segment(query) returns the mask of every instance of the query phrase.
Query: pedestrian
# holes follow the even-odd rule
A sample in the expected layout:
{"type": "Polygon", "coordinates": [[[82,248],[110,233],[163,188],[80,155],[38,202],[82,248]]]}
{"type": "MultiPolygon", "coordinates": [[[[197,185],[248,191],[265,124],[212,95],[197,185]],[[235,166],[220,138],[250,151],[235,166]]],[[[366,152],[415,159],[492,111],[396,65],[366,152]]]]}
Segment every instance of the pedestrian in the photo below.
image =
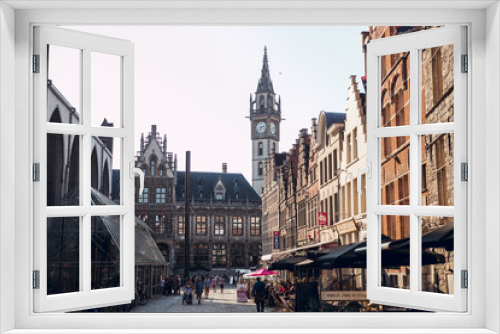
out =
{"type": "Polygon", "coordinates": [[[208,299],[210,289],[211,285],[211,281],[209,276],[207,275],[205,278],[203,285],[204,287],[205,299],[208,299]]]}
{"type": "Polygon", "coordinates": [[[174,279],[174,280],[173,284],[174,294],[180,294],[180,288],[181,284],[180,277],[178,274],[174,279]]]}
{"type": "Polygon", "coordinates": [[[198,276],[197,280],[195,284],[195,289],[197,297],[198,303],[199,304],[201,304],[201,300],[203,292],[203,282],[201,276],[198,276]]]}
{"type": "Polygon", "coordinates": [[[224,276],[220,276],[219,279],[219,283],[221,291],[221,293],[225,292],[222,290],[224,290],[224,286],[226,283],[224,276]]]}
{"type": "Polygon", "coordinates": [[[164,276],[161,280],[161,294],[164,295],[165,295],[166,287],[166,280],[164,276]]]}
{"type": "Polygon", "coordinates": [[[260,277],[257,277],[257,281],[254,285],[252,291],[252,293],[254,297],[257,309],[257,312],[264,312],[265,294],[266,287],[264,283],[262,282],[260,277]]]}
{"type": "Polygon", "coordinates": [[[214,294],[216,292],[217,276],[214,276],[211,281],[214,294]]]}

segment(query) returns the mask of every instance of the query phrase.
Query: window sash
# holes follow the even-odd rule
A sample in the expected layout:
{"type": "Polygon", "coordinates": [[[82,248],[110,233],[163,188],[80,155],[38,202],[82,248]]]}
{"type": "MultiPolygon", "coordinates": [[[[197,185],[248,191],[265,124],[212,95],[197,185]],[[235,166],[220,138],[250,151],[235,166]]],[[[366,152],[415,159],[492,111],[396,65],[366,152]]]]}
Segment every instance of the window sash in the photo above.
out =
{"type": "Polygon", "coordinates": [[[367,129],[368,137],[368,162],[372,167],[372,178],[368,180],[367,195],[368,212],[367,297],[373,302],[405,307],[432,310],[467,311],[467,290],[460,287],[460,271],[467,269],[466,256],[467,251],[466,230],[467,206],[466,198],[467,184],[460,181],[460,164],[467,161],[466,151],[467,147],[466,126],[466,76],[460,73],[460,63],[461,55],[467,52],[464,41],[466,34],[465,27],[452,27],[435,29],[372,41],[368,47],[368,77],[373,79],[368,82],[368,90],[377,93],[368,95],[367,129]],[[383,128],[379,127],[381,116],[380,82],[381,56],[410,51],[410,76],[416,84],[421,82],[420,65],[421,49],[454,44],[454,103],[455,123],[419,124],[420,111],[420,84],[410,85],[410,126],[383,128]],[[419,216],[431,216],[454,217],[454,296],[420,291],[422,265],[420,264],[421,250],[421,232],[419,216]],[[455,133],[454,164],[454,187],[455,207],[433,206],[419,206],[420,201],[421,141],[419,135],[449,133],[455,133]],[[381,258],[380,252],[381,246],[381,215],[410,215],[410,290],[389,288],[380,286],[381,258]],[[410,205],[380,205],[381,201],[380,167],[381,163],[381,138],[410,135],[410,205]]]}
{"type": "Polygon", "coordinates": [[[34,270],[40,270],[40,289],[34,289],[34,312],[66,311],[126,303],[134,298],[134,267],[133,263],[134,251],[134,179],[126,176],[129,168],[128,163],[133,161],[133,45],[127,41],[52,27],[34,27],[34,53],[40,55],[40,72],[34,75],[34,105],[35,110],[34,161],[40,163],[41,171],[41,181],[34,184],[34,250],[34,270]],[[80,108],[83,122],[79,124],[47,124],[47,45],[56,45],[80,49],[81,59],[80,63],[82,96],[80,108]],[[80,281],[79,291],[47,296],[47,217],[80,217],[79,267],[80,281]],[[80,135],[82,139],[80,153],[80,206],[47,207],[47,179],[44,173],[47,163],[47,133],[80,135]],[[121,56],[121,75],[122,93],[121,128],[112,128],[92,127],[90,121],[90,52],[99,52],[121,56]],[[95,290],[91,290],[91,216],[120,215],[120,287],[95,290]],[[118,137],[122,143],[122,151],[120,165],[121,175],[121,205],[111,206],[91,206],[91,179],[90,160],[91,140],[92,136],[118,137]]]}

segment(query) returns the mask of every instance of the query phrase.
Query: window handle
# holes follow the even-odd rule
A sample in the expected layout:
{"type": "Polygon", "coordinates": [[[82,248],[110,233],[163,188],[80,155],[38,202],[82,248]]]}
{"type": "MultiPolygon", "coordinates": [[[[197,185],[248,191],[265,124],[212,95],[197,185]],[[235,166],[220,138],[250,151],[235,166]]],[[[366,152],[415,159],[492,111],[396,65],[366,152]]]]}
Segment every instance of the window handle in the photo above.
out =
{"type": "Polygon", "coordinates": [[[367,178],[371,179],[372,174],[371,171],[371,162],[367,161],[367,166],[366,168],[362,168],[358,170],[357,175],[358,182],[357,183],[357,190],[359,194],[362,194],[362,185],[361,178],[362,174],[367,174],[367,178]]]}
{"type": "Polygon", "coordinates": [[[135,163],[134,162],[130,162],[129,167],[130,165],[130,178],[134,179],[136,174],[139,175],[140,181],[139,195],[143,194],[144,186],[144,172],[140,169],[136,167],[134,167],[135,163]]]}

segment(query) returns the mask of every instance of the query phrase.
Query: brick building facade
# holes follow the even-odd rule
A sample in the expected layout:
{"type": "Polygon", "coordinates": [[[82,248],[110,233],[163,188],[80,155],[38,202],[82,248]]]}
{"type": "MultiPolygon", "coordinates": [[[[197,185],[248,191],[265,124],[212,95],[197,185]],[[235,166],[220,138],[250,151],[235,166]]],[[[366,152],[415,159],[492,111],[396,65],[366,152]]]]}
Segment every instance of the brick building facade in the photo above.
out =
{"type": "MultiPolygon", "coordinates": [[[[357,179],[357,171],[366,166],[366,82],[371,78],[362,77],[365,93],[362,93],[355,76],[351,76],[347,97],[347,106],[344,118],[335,122],[330,121],[335,113],[320,112],[318,125],[314,119],[310,135],[301,130],[297,144],[289,151],[281,170],[287,171],[278,184],[272,184],[280,187],[280,220],[284,225],[291,213],[296,212],[297,224],[297,237],[290,236],[294,229],[281,229],[281,250],[302,250],[311,247],[326,247],[327,243],[345,245],[366,240],[366,192],[359,194],[356,189],[359,183],[363,190],[366,186],[366,174],[357,179]],[[317,212],[327,213],[327,226],[318,226],[317,212]],[[285,200],[296,197],[295,210],[290,207],[285,200]],[[304,152],[309,153],[309,164],[304,163],[304,152]],[[293,173],[296,159],[298,173],[293,173]],[[304,216],[304,205],[307,212],[304,216]]],[[[453,49],[450,45],[422,51],[421,124],[453,122],[453,49]]],[[[453,133],[422,136],[421,175],[421,205],[453,206],[453,179],[453,133]]],[[[381,57],[381,127],[409,126],[410,122],[410,63],[409,52],[381,57]]],[[[409,155],[410,145],[409,137],[390,137],[381,139],[381,205],[410,205],[409,155]]],[[[452,293],[453,273],[453,248],[433,248],[428,251],[443,255],[446,260],[443,264],[423,265],[423,291],[452,293]]],[[[381,216],[381,234],[393,241],[410,237],[410,221],[408,216],[387,216],[381,216]]],[[[402,27],[376,26],[362,33],[363,53],[370,40],[434,28],[430,27],[402,27]]],[[[399,288],[409,288],[409,266],[382,269],[382,285],[399,288]]],[[[421,217],[423,235],[453,222],[453,218],[433,217],[421,217]]],[[[351,287],[357,289],[365,289],[364,273],[352,270],[351,275],[356,278],[351,287]]],[[[264,206],[270,207],[270,198],[263,196],[264,206]]],[[[267,178],[265,188],[270,190],[267,178]]]]}

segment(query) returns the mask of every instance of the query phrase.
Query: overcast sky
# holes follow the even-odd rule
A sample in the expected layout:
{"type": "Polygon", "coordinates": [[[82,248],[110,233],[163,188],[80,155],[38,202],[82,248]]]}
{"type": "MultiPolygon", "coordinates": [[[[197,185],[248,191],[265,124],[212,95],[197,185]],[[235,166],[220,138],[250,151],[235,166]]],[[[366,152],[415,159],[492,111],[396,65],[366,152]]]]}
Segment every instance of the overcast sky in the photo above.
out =
{"type": "MultiPolygon", "coordinates": [[[[178,155],[179,170],[185,170],[185,150],[192,151],[192,171],[220,171],[223,162],[228,163],[228,173],[243,173],[251,184],[251,148],[249,110],[249,95],[255,93],[261,71],[264,46],[267,46],[270,71],[275,93],[281,96],[282,114],[280,151],[289,151],[301,128],[310,128],[312,118],[317,118],[321,110],[332,111],[345,111],[349,75],[356,75],[359,83],[364,70],[361,39],[361,33],[366,27],[204,27],[71,27],[80,30],[130,40],[135,46],[135,151],[139,150],[139,134],[150,132],[151,124],[156,124],[160,135],[167,134],[168,151],[178,155]]],[[[119,99],[117,61],[110,56],[94,55],[93,60],[92,107],[96,114],[92,124],[100,123],[103,117],[118,124],[117,116],[119,99]]],[[[56,66],[58,53],[54,51],[51,60],[51,80],[73,105],[78,105],[78,90],[71,82],[78,82],[78,72],[68,71],[67,66],[56,66]]],[[[71,64],[71,58],[61,51],[60,57],[71,64]]]]}

